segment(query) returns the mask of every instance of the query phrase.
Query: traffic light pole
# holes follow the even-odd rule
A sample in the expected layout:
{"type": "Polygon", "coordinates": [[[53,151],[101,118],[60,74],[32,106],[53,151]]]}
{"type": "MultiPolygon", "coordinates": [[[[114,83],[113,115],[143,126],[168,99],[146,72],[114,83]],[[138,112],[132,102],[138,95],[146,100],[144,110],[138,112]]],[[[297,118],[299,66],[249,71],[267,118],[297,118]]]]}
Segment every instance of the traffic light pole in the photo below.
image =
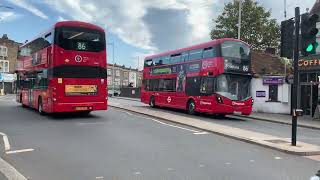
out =
{"type": "Polygon", "coordinates": [[[300,11],[299,7],[296,7],[295,10],[295,31],[294,52],[294,56],[293,60],[294,68],[294,80],[292,90],[293,95],[292,96],[292,120],[292,129],[291,144],[292,146],[296,146],[297,128],[297,116],[298,116],[296,112],[297,106],[297,99],[298,79],[298,70],[299,50],[299,39],[300,19],[300,11]]]}

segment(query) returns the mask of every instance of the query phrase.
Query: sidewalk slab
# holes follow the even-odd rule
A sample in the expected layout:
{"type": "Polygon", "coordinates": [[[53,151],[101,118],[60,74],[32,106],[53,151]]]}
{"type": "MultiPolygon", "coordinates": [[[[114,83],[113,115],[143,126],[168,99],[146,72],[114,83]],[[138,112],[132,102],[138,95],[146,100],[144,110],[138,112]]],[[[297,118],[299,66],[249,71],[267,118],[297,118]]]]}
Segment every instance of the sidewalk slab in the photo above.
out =
{"type": "MultiPolygon", "coordinates": [[[[254,119],[257,120],[266,121],[284,124],[290,125],[292,124],[292,120],[290,115],[277,114],[265,113],[253,113],[249,116],[233,115],[229,116],[232,117],[237,118],[237,117],[254,119]]],[[[302,116],[303,117],[298,117],[298,126],[301,127],[309,128],[314,129],[320,129],[320,121],[318,120],[314,120],[310,117],[302,116]]]]}
{"type": "MultiPolygon", "coordinates": [[[[253,112],[250,116],[234,115],[229,115],[227,116],[233,118],[237,119],[241,118],[242,119],[248,118],[249,119],[264,121],[270,122],[283,124],[290,125],[292,124],[291,119],[292,117],[289,115],[282,114],[262,113],[257,113],[253,112]]],[[[308,116],[303,116],[298,118],[298,127],[301,127],[313,129],[320,130],[320,120],[315,120],[308,116]]],[[[140,99],[136,98],[122,97],[112,97],[116,99],[121,99],[126,100],[140,102],[140,99]]]]}
{"type": "Polygon", "coordinates": [[[127,106],[117,103],[109,102],[109,106],[122,109],[133,112],[169,121],[180,124],[189,126],[207,131],[213,132],[213,133],[229,137],[251,143],[274,149],[291,154],[307,156],[312,155],[320,155],[320,146],[313,145],[298,141],[296,146],[291,146],[290,139],[277,137],[270,135],[237,128],[224,125],[217,124],[212,122],[208,122],[194,118],[187,117],[183,117],[172,113],[162,112],[145,107],[131,106],[127,106]]]}

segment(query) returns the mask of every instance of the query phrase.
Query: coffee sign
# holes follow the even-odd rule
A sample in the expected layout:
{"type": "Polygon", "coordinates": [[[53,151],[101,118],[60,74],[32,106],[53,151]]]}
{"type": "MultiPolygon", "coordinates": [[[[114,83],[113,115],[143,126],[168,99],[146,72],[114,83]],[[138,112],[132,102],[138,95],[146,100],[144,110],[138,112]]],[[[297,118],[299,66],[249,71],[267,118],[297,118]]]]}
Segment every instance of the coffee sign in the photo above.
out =
{"type": "Polygon", "coordinates": [[[298,62],[298,69],[301,70],[319,70],[320,68],[320,59],[312,59],[308,60],[304,59],[300,59],[298,62]]]}

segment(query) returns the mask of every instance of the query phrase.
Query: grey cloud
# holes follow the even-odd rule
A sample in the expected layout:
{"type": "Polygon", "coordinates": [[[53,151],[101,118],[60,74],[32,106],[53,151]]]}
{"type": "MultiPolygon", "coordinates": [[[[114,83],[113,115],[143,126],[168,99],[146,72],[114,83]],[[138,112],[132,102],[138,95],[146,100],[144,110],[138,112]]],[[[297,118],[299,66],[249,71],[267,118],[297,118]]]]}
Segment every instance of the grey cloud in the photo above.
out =
{"type": "Polygon", "coordinates": [[[147,13],[143,19],[152,35],[153,35],[151,39],[154,44],[158,49],[160,51],[164,51],[172,49],[176,49],[180,47],[184,47],[188,42],[189,38],[188,38],[191,34],[190,32],[191,26],[186,23],[186,16],[187,10],[165,10],[157,9],[151,8],[153,9],[148,9],[147,13]]]}

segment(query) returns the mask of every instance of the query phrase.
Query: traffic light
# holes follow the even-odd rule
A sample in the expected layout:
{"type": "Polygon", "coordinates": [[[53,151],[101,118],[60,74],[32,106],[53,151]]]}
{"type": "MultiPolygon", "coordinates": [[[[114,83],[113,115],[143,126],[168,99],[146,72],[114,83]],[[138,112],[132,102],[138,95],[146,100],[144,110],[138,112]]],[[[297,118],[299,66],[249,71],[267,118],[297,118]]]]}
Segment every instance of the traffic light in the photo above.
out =
{"type": "Polygon", "coordinates": [[[290,59],[292,58],[293,54],[293,41],[294,23],[293,19],[289,19],[281,22],[281,39],[280,56],[282,57],[286,57],[290,59]]]}
{"type": "Polygon", "coordinates": [[[316,14],[315,14],[306,13],[301,15],[301,53],[303,56],[307,56],[311,54],[315,54],[316,53],[315,51],[318,45],[318,44],[316,41],[316,36],[318,32],[318,29],[316,28],[316,24],[319,18],[320,17],[316,14]]]}

